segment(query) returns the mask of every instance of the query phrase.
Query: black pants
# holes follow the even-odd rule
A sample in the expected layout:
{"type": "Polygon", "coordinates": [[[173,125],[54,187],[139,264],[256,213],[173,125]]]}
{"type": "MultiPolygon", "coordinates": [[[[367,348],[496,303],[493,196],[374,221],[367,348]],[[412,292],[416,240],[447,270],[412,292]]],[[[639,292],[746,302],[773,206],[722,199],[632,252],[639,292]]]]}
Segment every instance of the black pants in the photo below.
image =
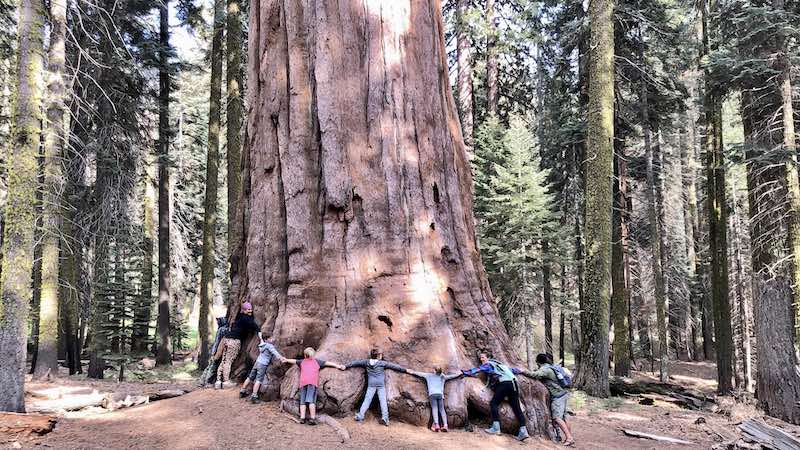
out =
{"type": "Polygon", "coordinates": [[[525,426],[526,420],[521,408],[517,386],[515,381],[505,381],[496,384],[494,390],[494,395],[490,403],[491,416],[493,421],[499,421],[499,407],[502,402],[507,399],[519,423],[519,426],[525,426]]]}

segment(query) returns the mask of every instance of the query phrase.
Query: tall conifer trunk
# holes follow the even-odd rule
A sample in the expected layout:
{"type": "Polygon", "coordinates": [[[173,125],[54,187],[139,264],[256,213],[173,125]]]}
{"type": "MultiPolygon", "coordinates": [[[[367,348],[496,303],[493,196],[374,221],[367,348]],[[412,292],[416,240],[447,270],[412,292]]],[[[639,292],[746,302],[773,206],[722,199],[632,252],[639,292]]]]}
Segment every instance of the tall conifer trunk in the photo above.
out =
{"type": "Polygon", "coordinates": [[[8,181],[0,283],[0,381],[0,411],[25,412],[24,380],[29,302],[31,298],[31,279],[33,255],[35,215],[33,209],[37,180],[37,157],[40,139],[42,116],[42,84],[39,77],[44,67],[43,41],[44,5],[40,0],[21,0],[19,8],[17,60],[17,92],[13,108],[12,147],[6,154],[8,181]]]}
{"type": "Polygon", "coordinates": [[[227,89],[226,115],[227,125],[226,129],[227,165],[227,233],[228,244],[230,280],[229,297],[226,302],[231,298],[237,298],[239,278],[236,273],[241,252],[242,220],[240,202],[242,183],[241,165],[242,153],[243,101],[244,75],[242,59],[243,40],[242,19],[242,0],[227,0],[226,29],[226,77],[227,89]]]}
{"type": "Polygon", "coordinates": [[[589,7],[590,39],[589,62],[588,109],[586,147],[587,156],[585,164],[585,274],[584,303],[581,308],[581,362],[576,385],[594,396],[605,397],[609,395],[608,376],[608,346],[609,310],[611,291],[611,279],[610,275],[613,195],[612,190],[613,175],[614,103],[614,27],[612,18],[614,7],[614,0],[591,0],[589,7]]]}
{"type": "MultiPolygon", "coordinates": [[[[727,216],[725,170],[722,149],[722,110],[720,100],[711,90],[710,76],[706,67],[705,77],[706,87],[704,94],[704,116],[706,159],[707,196],[709,225],[710,257],[710,273],[713,309],[718,380],[718,392],[728,394],[733,388],[733,343],[730,306],[728,296],[729,289],[727,247],[727,216]]],[[[715,0],[705,0],[702,5],[702,43],[703,55],[708,55],[711,48],[710,27],[710,14],[714,12],[715,0]]]]}
{"type": "Polygon", "coordinates": [[[209,360],[209,344],[211,327],[209,309],[213,305],[214,293],[214,276],[216,243],[217,195],[219,164],[220,121],[222,81],[223,38],[225,23],[225,0],[214,0],[214,16],[211,61],[211,68],[207,160],[204,211],[203,240],[201,270],[200,303],[198,331],[200,342],[200,350],[198,360],[198,366],[204,369],[208,364],[209,360]]]}
{"type": "Polygon", "coordinates": [[[44,155],[44,184],[42,256],[42,271],[41,294],[37,364],[34,376],[38,379],[48,375],[58,376],[58,358],[57,351],[59,332],[58,322],[59,300],[59,253],[62,218],[60,209],[63,184],[62,158],[65,141],[65,89],[64,80],[67,0],[50,0],[50,21],[51,27],[48,60],[49,67],[48,72],[47,96],[48,100],[44,155]]]}
{"type": "Polygon", "coordinates": [[[456,6],[456,29],[457,51],[457,98],[464,141],[469,152],[474,146],[473,136],[474,130],[473,87],[473,75],[472,44],[470,40],[469,31],[466,15],[469,11],[469,0],[458,0],[456,6]]]}
{"type": "Polygon", "coordinates": [[[498,67],[497,44],[497,29],[495,5],[495,0],[486,0],[486,4],[485,15],[487,23],[486,64],[486,73],[487,111],[489,115],[497,115],[498,111],[498,67]]]}
{"type": "Polygon", "coordinates": [[[156,360],[158,365],[170,365],[172,360],[170,340],[170,236],[170,206],[169,149],[170,135],[169,112],[170,81],[169,66],[169,23],[168,0],[164,0],[159,9],[160,31],[159,68],[159,118],[158,163],[159,181],[158,204],[159,214],[158,239],[159,295],[157,329],[159,338],[158,342],[156,360]]]}
{"type": "MultiPolygon", "coordinates": [[[[265,335],[291,355],[311,345],[321,357],[344,362],[366,357],[371,347],[381,347],[389,361],[416,368],[443,366],[449,372],[477,364],[475,350],[489,347],[496,358],[516,366],[522,365],[501,322],[478,254],[472,210],[472,178],[448,77],[439,0],[396,0],[378,3],[321,1],[312,6],[299,2],[257,0],[251,3],[249,34],[249,106],[243,168],[244,250],[240,268],[241,279],[240,300],[253,302],[255,317],[265,335]]],[[[392,416],[411,423],[427,424],[429,416],[424,385],[388,370],[388,404],[392,416]]],[[[322,372],[318,399],[322,410],[340,414],[352,410],[365,386],[362,371],[322,372]]],[[[468,408],[488,414],[489,398],[481,381],[471,379],[447,385],[446,402],[451,426],[465,423],[468,408]]],[[[539,382],[520,382],[530,430],[541,433],[548,424],[544,388],[539,382]]],[[[293,367],[284,377],[279,393],[285,409],[296,408],[297,378],[293,367]]],[[[257,338],[243,343],[243,354],[257,355],[257,338]]],[[[517,431],[508,411],[503,410],[503,427],[517,431]]],[[[244,372],[245,356],[238,360],[236,373],[244,372]]],[[[239,304],[231,304],[229,314],[237,313],[239,304]]]]}

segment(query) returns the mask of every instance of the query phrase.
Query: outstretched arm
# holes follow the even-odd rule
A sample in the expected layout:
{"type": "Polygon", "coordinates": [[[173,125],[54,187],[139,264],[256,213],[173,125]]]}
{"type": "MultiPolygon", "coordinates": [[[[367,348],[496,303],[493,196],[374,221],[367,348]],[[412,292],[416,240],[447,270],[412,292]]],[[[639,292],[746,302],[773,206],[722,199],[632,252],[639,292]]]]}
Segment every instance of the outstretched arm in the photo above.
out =
{"type": "Polygon", "coordinates": [[[368,362],[367,360],[358,360],[347,363],[345,367],[347,369],[355,367],[366,367],[366,366],[368,362]]]}
{"type": "Polygon", "coordinates": [[[400,372],[407,372],[407,369],[406,369],[399,365],[394,363],[389,362],[385,362],[385,368],[393,370],[400,372]]]}
{"type": "Polygon", "coordinates": [[[282,358],[281,361],[282,363],[287,364],[285,363],[292,364],[298,364],[300,360],[296,359],[282,358]]]}
{"type": "Polygon", "coordinates": [[[328,361],[327,360],[323,366],[324,367],[328,367],[335,368],[341,370],[345,370],[346,368],[345,366],[334,362],[328,361]]]}
{"type": "Polygon", "coordinates": [[[448,381],[456,379],[461,377],[465,375],[462,373],[453,373],[451,374],[446,374],[444,375],[445,379],[445,381],[448,381]]]}
{"type": "Polygon", "coordinates": [[[406,372],[407,373],[413,376],[421,378],[424,378],[425,374],[425,373],[407,369],[406,372]]]}
{"type": "Polygon", "coordinates": [[[462,370],[462,375],[467,376],[474,376],[481,372],[486,373],[491,373],[493,370],[491,365],[487,363],[488,364],[482,364],[481,366],[465,370],[462,370]]]}

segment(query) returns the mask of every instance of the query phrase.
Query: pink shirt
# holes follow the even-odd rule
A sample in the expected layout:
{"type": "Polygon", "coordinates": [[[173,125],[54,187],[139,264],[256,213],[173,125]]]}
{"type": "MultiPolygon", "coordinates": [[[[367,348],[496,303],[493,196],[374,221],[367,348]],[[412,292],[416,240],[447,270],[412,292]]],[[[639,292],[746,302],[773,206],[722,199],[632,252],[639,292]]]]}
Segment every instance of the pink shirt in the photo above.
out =
{"type": "Polygon", "coordinates": [[[300,368],[300,387],[308,385],[318,386],[320,368],[325,365],[325,361],[323,360],[312,358],[305,358],[297,362],[300,368]]]}

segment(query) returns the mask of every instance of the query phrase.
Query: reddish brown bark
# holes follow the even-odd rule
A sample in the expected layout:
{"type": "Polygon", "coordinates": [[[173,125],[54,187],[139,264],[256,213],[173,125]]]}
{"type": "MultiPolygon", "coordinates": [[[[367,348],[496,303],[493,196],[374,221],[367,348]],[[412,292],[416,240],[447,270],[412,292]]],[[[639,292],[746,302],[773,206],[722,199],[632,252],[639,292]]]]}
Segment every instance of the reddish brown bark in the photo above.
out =
{"type": "MultiPolygon", "coordinates": [[[[387,359],[413,369],[429,370],[439,364],[452,371],[476,365],[476,351],[484,347],[512,365],[522,366],[501,323],[476,246],[472,207],[472,179],[447,74],[439,0],[401,0],[373,3],[319,0],[313,4],[259,0],[251,4],[248,81],[249,106],[243,163],[244,244],[239,258],[240,300],[253,302],[255,317],[282,352],[293,356],[306,346],[317,347],[320,357],[340,362],[365,358],[373,345],[384,349],[387,359]]],[[[423,384],[405,374],[387,373],[390,415],[415,424],[428,423],[428,402],[423,384]]],[[[324,411],[342,415],[352,410],[364,389],[363,371],[324,371],[321,378],[320,399],[324,411]]],[[[458,426],[466,418],[468,402],[487,415],[490,394],[479,379],[448,382],[446,400],[452,426],[458,426]]],[[[543,431],[548,421],[542,384],[522,381],[529,430],[543,431]]],[[[286,373],[279,391],[286,407],[292,406],[297,377],[293,369],[286,373]]],[[[250,357],[256,356],[254,340],[243,347],[250,357]]],[[[504,425],[509,429],[514,422],[508,409],[504,412],[504,425]]]]}

